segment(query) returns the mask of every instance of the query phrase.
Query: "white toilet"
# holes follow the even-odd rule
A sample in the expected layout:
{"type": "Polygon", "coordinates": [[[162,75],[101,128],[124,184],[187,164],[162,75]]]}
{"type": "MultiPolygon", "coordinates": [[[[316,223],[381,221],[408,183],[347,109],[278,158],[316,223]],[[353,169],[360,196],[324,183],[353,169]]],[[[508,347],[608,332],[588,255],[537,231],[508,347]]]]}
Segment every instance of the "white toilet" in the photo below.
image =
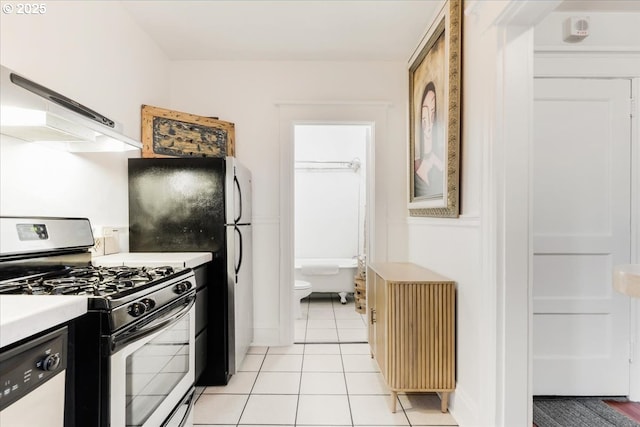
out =
{"type": "Polygon", "coordinates": [[[302,318],[301,305],[301,299],[302,299],[310,295],[312,291],[311,283],[301,280],[295,280],[294,289],[294,295],[298,302],[295,304],[296,318],[298,319],[302,318]]]}

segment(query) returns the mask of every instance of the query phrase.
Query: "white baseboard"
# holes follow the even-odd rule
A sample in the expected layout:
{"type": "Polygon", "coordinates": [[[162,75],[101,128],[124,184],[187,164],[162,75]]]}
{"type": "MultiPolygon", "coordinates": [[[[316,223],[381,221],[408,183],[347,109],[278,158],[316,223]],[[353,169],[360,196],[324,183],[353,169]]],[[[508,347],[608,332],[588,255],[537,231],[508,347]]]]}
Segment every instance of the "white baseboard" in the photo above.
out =
{"type": "Polygon", "coordinates": [[[631,349],[630,378],[630,383],[629,400],[636,402],[640,402],[640,301],[634,300],[631,307],[631,317],[632,321],[631,328],[631,349]]]}
{"type": "Polygon", "coordinates": [[[631,364],[630,369],[630,389],[629,400],[636,402],[640,402],[640,362],[637,355],[640,355],[640,344],[636,344],[634,353],[636,358],[634,363],[631,364]]]}
{"type": "Polygon", "coordinates": [[[254,346],[273,346],[286,345],[280,342],[280,332],[278,328],[254,328],[254,339],[251,345],[254,346]]]}
{"type": "Polygon", "coordinates": [[[455,419],[460,427],[485,427],[479,419],[487,416],[484,414],[479,414],[477,406],[469,394],[465,392],[463,388],[457,385],[454,393],[452,394],[449,409],[450,413],[455,419]]]}

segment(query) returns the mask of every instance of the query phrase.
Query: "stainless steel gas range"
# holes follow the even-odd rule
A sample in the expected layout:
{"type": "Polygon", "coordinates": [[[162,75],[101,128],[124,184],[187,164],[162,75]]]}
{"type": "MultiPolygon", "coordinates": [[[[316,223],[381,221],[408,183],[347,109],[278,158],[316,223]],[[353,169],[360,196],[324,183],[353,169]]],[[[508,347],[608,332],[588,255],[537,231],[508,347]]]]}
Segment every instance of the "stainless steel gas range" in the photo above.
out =
{"type": "Polygon", "coordinates": [[[196,283],[192,269],[175,269],[171,267],[99,267],[91,265],[90,249],[94,243],[89,220],[81,218],[52,218],[0,217],[0,295],[14,294],[33,295],[74,295],[87,300],[88,313],[70,327],[69,349],[71,364],[67,390],[72,393],[66,401],[65,422],[66,426],[182,426],[191,424],[195,365],[194,355],[196,283]]]}

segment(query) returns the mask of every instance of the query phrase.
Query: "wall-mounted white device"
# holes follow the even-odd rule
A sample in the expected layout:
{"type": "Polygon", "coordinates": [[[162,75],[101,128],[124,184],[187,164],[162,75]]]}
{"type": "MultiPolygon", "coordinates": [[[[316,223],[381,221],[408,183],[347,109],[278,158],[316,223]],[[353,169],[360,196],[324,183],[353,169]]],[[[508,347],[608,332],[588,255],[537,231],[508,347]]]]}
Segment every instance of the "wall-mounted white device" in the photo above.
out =
{"type": "Polygon", "coordinates": [[[567,18],[564,22],[563,33],[563,40],[567,42],[577,42],[582,40],[588,36],[590,27],[589,17],[583,17],[571,17],[567,18]]]}

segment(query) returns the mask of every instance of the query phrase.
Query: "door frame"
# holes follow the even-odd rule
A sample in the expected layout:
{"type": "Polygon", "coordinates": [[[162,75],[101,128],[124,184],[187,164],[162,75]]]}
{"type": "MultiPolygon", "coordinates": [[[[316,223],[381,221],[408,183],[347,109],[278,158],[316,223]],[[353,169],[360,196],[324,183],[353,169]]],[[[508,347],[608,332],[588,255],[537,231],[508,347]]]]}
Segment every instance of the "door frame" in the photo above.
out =
{"type": "MultiPolygon", "coordinates": [[[[603,52],[593,55],[583,53],[551,52],[535,52],[534,60],[536,67],[534,78],[552,77],[557,78],[626,79],[631,80],[631,91],[630,95],[635,101],[636,105],[631,118],[631,243],[630,263],[640,263],[640,114],[638,114],[637,103],[640,98],[640,77],[636,77],[640,72],[637,68],[637,55],[630,55],[623,52],[603,52]]],[[[630,350],[630,379],[629,400],[640,401],[640,299],[630,300],[630,350]]]]}
{"type": "Polygon", "coordinates": [[[291,345],[294,341],[294,303],[293,292],[294,270],[294,231],[295,211],[294,195],[295,173],[294,144],[295,140],[294,131],[296,125],[312,124],[319,125],[365,125],[371,128],[367,149],[367,207],[366,211],[367,231],[367,257],[374,260],[381,253],[387,253],[382,250],[386,245],[386,234],[378,231],[385,228],[381,213],[377,206],[385,206],[385,193],[376,192],[375,182],[376,172],[376,152],[387,144],[387,111],[391,104],[384,102],[334,102],[328,103],[306,102],[286,102],[276,104],[279,108],[280,140],[280,263],[279,268],[280,288],[280,345],[291,345]]]}
{"type": "MultiPolygon", "coordinates": [[[[518,1],[512,0],[485,28],[497,30],[498,54],[496,64],[495,94],[491,104],[493,114],[487,124],[487,135],[483,154],[489,163],[483,177],[482,206],[483,250],[490,254],[487,268],[482,278],[495,295],[495,307],[488,307],[494,312],[495,332],[492,337],[495,351],[495,395],[496,403],[495,426],[532,425],[532,275],[531,172],[530,164],[532,145],[534,56],[533,27],[555,9],[562,1],[538,2],[531,0],[518,1]]],[[[632,134],[633,157],[632,172],[632,190],[637,194],[640,189],[639,175],[640,159],[638,140],[639,119],[636,111],[632,134]]],[[[632,366],[632,399],[639,399],[640,368],[637,359],[632,366]]],[[[640,235],[637,222],[632,228],[632,259],[640,263],[639,245],[640,235]]],[[[484,2],[472,1],[464,12],[472,15],[485,6],[484,2]]],[[[638,322],[640,303],[636,302],[633,312],[638,342],[638,322]]],[[[632,215],[638,216],[640,212],[638,199],[632,202],[632,215]]],[[[634,79],[634,95],[638,96],[638,79],[634,79]]]]}

